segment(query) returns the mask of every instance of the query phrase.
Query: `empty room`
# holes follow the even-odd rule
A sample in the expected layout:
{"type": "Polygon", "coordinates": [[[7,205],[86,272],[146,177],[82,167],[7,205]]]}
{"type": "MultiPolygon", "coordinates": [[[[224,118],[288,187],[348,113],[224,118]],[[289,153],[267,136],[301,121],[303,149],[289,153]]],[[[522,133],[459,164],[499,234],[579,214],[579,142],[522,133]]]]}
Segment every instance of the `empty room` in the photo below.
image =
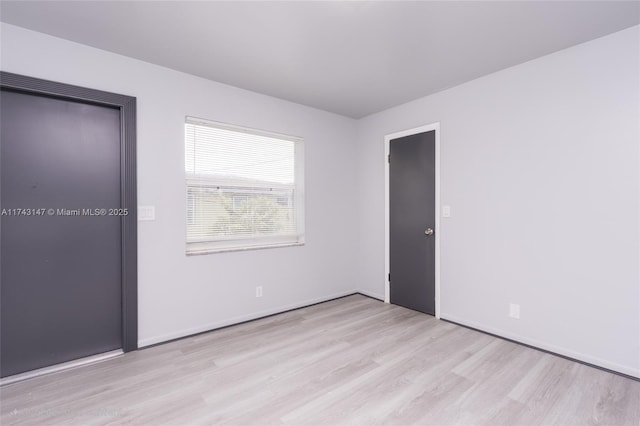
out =
{"type": "Polygon", "coordinates": [[[0,1],[0,424],[14,425],[640,425],[640,1],[0,1]]]}

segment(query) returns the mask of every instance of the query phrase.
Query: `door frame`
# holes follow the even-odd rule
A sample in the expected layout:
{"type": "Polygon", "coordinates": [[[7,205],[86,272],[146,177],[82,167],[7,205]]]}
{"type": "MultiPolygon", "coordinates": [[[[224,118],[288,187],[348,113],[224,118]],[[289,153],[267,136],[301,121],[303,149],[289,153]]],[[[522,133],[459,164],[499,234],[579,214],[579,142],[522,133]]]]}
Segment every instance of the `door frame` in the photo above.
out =
{"type": "Polygon", "coordinates": [[[431,131],[435,131],[435,241],[435,318],[440,319],[440,209],[440,122],[430,124],[386,135],[384,139],[385,197],[385,274],[384,278],[385,286],[385,303],[390,303],[390,285],[389,281],[390,267],[390,207],[389,198],[390,194],[389,185],[389,177],[390,165],[389,161],[390,145],[391,140],[403,137],[431,131]]]}
{"type": "Polygon", "coordinates": [[[137,201],[136,166],[136,98],[128,96],[56,82],[0,71],[0,88],[25,93],[118,108],[120,112],[120,132],[121,136],[120,159],[120,174],[121,208],[128,208],[128,215],[121,217],[121,274],[122,296],[122,351],[127,352],[138,349],[137,256],[137,201]]]}

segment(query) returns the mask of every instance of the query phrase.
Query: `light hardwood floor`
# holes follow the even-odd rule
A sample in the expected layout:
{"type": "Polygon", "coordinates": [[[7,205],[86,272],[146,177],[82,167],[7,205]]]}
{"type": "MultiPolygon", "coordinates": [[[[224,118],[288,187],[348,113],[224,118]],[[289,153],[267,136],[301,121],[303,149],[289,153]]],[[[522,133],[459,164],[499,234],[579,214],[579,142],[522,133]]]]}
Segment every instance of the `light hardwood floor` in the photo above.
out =
{"type": "Polygon", "coordinates": [[[1,425],[100,425],[105,424],[178,425],[200,424],[377,425],[640,425],[640,382],[635,381],[442,321],[426,315],[357,295],[126,354],[105,362],[5,386],[0,391],[1,425]]]}

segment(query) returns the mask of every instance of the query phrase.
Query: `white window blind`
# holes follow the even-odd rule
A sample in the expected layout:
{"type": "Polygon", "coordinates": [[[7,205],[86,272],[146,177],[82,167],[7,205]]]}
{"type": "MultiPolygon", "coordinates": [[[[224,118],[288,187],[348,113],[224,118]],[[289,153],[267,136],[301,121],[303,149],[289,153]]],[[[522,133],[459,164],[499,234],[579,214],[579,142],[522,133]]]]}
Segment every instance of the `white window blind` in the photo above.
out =
{"type": "Polygon", "coordinates": [[[302,172],[302,139],[290,136],[275,134],[187,117],[185,125],[185,162],[187,197],[187,253],[199,253],[300,244],[304,243],[304,228],[302,172]]]}

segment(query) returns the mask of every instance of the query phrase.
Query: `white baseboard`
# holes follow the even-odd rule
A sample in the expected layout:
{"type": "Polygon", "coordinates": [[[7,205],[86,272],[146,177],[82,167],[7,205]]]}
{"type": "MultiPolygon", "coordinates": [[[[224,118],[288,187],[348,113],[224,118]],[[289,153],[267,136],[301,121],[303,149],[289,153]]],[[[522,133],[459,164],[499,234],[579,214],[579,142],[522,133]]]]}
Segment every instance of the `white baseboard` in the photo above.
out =
{"type": "Polygon", "coordinates": [[[615,363],[602,359],[544,342],[540,341],[492,327],[448,314],[442,312],[441,319],[447,320],[498,336],[561,355],[580,361],[600,367],[634,377],[640,378],[640,369],[615,363]]]}
{"type": "Polygon", "coordinates": [[[209,331],[228,326],[233,325],[271,315],[311,305],[354,294],[357,292],[351,291],[342,292],[323,297],[301,301],[293,304],[282,306],[235,317],[224,320],[206,324],[196,327],[176,331],[157,336],[140,339],[138,342],[139,349],[140,348],[196,334],[209,331]]]}
{"type": "Polygon", "coordinates": [[[373,292],[362,290],[356,290],[356,292],[372,298],[377,299],[384,302],[385,296],[384,298],[384,294],[380,294],[373,292]]]}

